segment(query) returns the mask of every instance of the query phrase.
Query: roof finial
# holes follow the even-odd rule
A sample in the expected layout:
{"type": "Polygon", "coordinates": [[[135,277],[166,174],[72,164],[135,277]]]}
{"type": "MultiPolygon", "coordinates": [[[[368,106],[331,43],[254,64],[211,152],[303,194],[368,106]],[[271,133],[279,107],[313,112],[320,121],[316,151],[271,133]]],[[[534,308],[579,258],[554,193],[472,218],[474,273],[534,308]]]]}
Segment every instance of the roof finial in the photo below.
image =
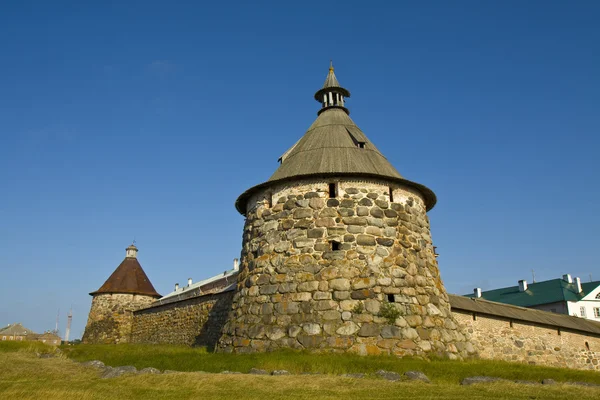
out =
{"type": "Polygon", "coordinates": [[[332,72],[334,71],[334,67],[333,66],[331,58],[330,60],[330,64],[329,71],[332,72]]]}

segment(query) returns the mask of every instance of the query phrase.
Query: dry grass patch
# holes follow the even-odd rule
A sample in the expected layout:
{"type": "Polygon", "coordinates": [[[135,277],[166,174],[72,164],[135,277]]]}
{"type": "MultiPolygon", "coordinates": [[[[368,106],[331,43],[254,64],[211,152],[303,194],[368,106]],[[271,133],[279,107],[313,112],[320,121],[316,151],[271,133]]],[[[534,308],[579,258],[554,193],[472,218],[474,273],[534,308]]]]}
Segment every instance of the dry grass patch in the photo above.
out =
{"type": "Polygon", "coordinates": [[[547,386],[531,386],[508,383],[498,383],[474,386],[462,386],[441,381],[428,384],[417,382],[392,382],[379,379],[352,379],[329,375],[302,375],[278,376],[233,375],[202,373],[195,372],[158,375],[133,375],[110,379],[100,379],[98,371],[91,367],[86,367],[66,358],[39,359],[34,353],[23,351],[19,352],[0,352],[0,399],[41,399],[45,400],[64,399],[142,399],[146,400],[172,398],[183,399],[221,399],[226,398],[249,399],[287,399],[296,397],[319,399],[396,399],[400,398],[421,399],[564,399],[576,391],[578,400],[595,399],[600,398],[600,389],[581,387],[574,388],[565,385],[547,386]]]}

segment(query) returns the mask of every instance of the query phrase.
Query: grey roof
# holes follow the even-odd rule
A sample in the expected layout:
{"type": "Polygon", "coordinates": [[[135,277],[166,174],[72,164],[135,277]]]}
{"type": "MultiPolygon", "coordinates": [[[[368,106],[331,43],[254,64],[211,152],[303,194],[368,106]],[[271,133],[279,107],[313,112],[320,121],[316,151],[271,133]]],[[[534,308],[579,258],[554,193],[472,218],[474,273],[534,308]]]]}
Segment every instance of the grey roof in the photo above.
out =
{"type": "Polygon", "coordinates": [[[158,299],[158,302],[163,303],[173,300],[177,300],[207,294],[217,293],[222,291],[231,290],[236,286],[237,282],[236,277],[240,270],[232,269],[233,270],[224,271],[223,273],[192,284],[187,286],[179,287],[179,289],[168,294],[158,299]],[[224,282],[218,282],[222,280],[224,282]]]}
{"type": "Polygon", "coordinates": [[[403,179],[400,174],[356,125],[342,108],[332,108],[320,114],[301,139],[281,157],[281,164],[268,181],[274,181],[295,176],[325,173],[364,173],[399,179],[403,179]],[[364,148],[359,148],[358,143],[364,143],[364,148]]]}
{"type": "MultiPolygon", "coordinates": [[[[249,197],[259,189],[265,188],[274,183],[308,177],[337,177],[358,176],[368,178],[382,178],[394,182],[412,187],[423,194],[428,211],[436,204],[436,196],[430,189],[417,183],[404,179],[401,175],[357,126],[343,107],[333,106],[322,109],[317,118],[302,137],[278,159],[282,163],[269,180],[246,191],[236,200],[236,207],[240,213],[245,214],[245,204],[249,197]]],[[[325,84],[337,87],[339,84],[331,68],[325,84]]],[[[318,94],[326,89],[319,89],[318,94]]]]}
{"type": "Polygon", "coordinates": [[[536,323],[548,326],[586,332],[600,335],[600,323],[577,317],[517,306],[489,301],[479,298],[472,298],[456,295],[449,295],[450,304],[452,311],[461,310],[509,319],[536,323]]]}
{"type": "Polygon", "coordinates": [[[35,334],[35,332],[34,332],[29,329],[25,327],[20,323],[14,323],[16,324],[9,325],[6,327],[2,329],[0,329],[0,334],[5,335],[22,336],[35,334]]]}
{"type": "Polygon", "coordinates": [[[346,89],[341,86],[338,81],[335,75],[333,66],[331,65],[329,69],[329,72],[327,76],[324,84],[322,88],[316,92],[314,96],[317,101],[322,102],[322,93],[333,90],[326,90],[328,89],[334,89],[333,91],[342,93],[346,97],[350,97],[350,92],[346,89]]]}
{"type": "Polygon", "coordinates": [[[329,70],[325,83],[324,82],[323,88],[340,87],[339,83],[335,75],[333,66],[331,63],[329,70]]]}

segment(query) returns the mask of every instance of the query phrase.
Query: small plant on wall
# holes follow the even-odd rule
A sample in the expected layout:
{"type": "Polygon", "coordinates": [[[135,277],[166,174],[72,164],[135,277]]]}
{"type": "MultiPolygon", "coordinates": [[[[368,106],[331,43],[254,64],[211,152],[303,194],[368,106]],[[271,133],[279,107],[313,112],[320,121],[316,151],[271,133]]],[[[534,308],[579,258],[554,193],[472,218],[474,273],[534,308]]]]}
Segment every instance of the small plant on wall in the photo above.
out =
{"type": "Polygon", "coordinates": [[[394,303],[386,302],[381,305],[379,313],[379,316],[385,318],[388,322],[390,324],[394,324],[396,319],[402,315],[401,311],[396,307],[394,303]]]}
{"type": "Polygon", "coordinates": [[[353,313],[358,314],[362,314],[364,311],[364,306],[362,302],[358,302],[354,307],[352,310],[353,313]]]}

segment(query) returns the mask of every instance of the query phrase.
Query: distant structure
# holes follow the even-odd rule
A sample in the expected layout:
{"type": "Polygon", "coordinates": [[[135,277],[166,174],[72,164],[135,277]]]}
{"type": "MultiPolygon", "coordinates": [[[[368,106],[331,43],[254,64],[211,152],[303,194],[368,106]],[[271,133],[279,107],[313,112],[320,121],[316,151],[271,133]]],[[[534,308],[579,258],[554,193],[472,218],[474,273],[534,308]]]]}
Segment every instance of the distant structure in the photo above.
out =
{"type": "Polygon", "coordinates": [[[404,178],[351,119],[345,102],[351,93],[339,84],[331,65],[324,84],[313,97],[321,106],[317,118],[302,137],[279,158],[280,166],[268,181],[248,189],[236,200],[236,208],[245,217],[240,270],[237,289],[229,319],[219,343],[219,350],[229,352],[261,352],[283,347],[301,349],[332,349],[363,354],[434,355],[463,358],[476,352],[450,312],[449,299],[440,277],[426,212],[434,207],[437,197],[428,187],[404,178]]]}
{"type": "Polygon", "coordinates": [[[0,329],[0,339],[3,341],[38,341],[49,345],[56,346],[61,345],[61,338],[52,331],[47,331],[42,334],[38,334],[25,327],[20,323],[14,323],[0,329]]]}
{"type": "Polygon", "coordinates": [[[138,248],[133,244],[126,248],[126,257],[101,287],[90,294],[93,298],[88,320],[82,340],[85,343],[104,343],[111,344],[128,342],[130,337],[133,311],[149,304],[161,296],[157,293],[138,261],[137,256],[138,248]]]}
{"type": "Polygon", "coordinates": [[[70,332],[71,328],[72,318],[72,308],[71,308],[67,317],[67,324],[66,328],[64,341],[67,342],[69,341],[70,332]]]}
{"type": "Polygon", "coordinates": [[[7,324],[8,325],[0,330],[0,339],[3,341],[16,341],[31,340],[35,340],[36,333],[29,329],[25,327],[20,323],[7,324]]]}
{"type": "Polygon", "coordinates": [[[584,282],[578,277],[572,278],[571,274],[566,274],[560,279],[555,279],[527,284],[529,283],[525,280],[518,281],[518,285],[485,291],[475,287],[473,294],[466,295],[466,297],[479,298],[491,301],[547,311],[585,318],[600,322],[600,281],[584,282]]]}

